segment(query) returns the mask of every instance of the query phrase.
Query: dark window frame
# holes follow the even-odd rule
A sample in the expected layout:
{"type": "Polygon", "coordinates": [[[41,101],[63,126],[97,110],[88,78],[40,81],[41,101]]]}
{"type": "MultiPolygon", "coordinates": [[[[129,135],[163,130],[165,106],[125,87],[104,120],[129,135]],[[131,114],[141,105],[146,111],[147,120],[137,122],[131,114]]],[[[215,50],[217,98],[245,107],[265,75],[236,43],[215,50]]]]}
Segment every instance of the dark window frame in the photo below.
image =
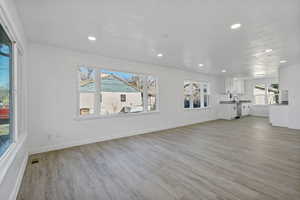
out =
{"type": "Polygon", "coordinates": [[[120,101],[122,102],[126,102],[126,94],[120,94],[120,101]]]}

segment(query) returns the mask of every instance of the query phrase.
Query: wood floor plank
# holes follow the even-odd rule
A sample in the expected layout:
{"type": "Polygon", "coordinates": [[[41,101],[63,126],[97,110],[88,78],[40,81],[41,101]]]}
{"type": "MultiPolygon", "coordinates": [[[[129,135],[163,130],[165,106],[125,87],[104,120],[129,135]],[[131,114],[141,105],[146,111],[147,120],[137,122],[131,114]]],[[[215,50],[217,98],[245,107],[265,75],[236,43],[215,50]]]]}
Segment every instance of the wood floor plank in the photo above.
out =
{"type": "Polygon", "coordinates": [[[60,150],[31,156],[29,160],[39,158],[39,163],[35,164],[28,163],[21,187],[18,196],[18,200],[138,200],[193,200],[197,199],[226,200],[282,200],[300,200],[300,131],[270,126],[266,118],[247,117],[238,120],[228,121],[220,120],[135,136],[60,150]]]}

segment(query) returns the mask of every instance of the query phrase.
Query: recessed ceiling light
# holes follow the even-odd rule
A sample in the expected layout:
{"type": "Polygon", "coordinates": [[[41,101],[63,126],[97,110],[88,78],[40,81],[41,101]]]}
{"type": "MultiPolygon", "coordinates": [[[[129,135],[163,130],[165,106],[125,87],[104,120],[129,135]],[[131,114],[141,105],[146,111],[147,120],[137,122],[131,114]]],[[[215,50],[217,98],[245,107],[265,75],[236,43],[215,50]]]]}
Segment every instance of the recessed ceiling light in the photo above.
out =
{"type": "Polygon", "coordinates": [[[227,71],[224,69],[220,72],[225,73],[227,71]]]}
{"type": "Polygon", "coordinates": [[[274,51],[271,49],[266,49],[265,52],[268,53],[274,51]]]}
{"type": "Polygon", "coordinates": [[[265,73],[257,73],[254,75],[259,76],[265,76],[265,73]]]}
{"type": "Polygon", "coordinates": [[[203,64],[198,64],[199,67],[203,67],[205,65],[203,64]]]}
{"type": "Polygon", "coordinates": [[[288,62],[285,60],[281,60],[280,63],[283,64],[288,62]]]}
{"type": "Polygon", "coordinates": [[[253,55],[253,56],[257,57],[265,55],[267,53],[269,53],[273,51],[272,49],[267,49],[262,52],[257,53],[253,55]]]}
{"type": "Polygon", "coordinates": [[[94,36],[88,36],[88,40],[93,41],[97,40],[96,39],[96,37],[94,36]]]}
{"type": "Polygon", "coordinates": [[[156,57],[162,57],[164,55],[160,53],[156,55],[158,56],[156,57]]]}
{"type": "Polygon", "coordinates": [[[230,28],[233,30],[238,29],[242,26],[241,25],[240,23],[235,23],[237,24],[232,24],[230,28]]]}

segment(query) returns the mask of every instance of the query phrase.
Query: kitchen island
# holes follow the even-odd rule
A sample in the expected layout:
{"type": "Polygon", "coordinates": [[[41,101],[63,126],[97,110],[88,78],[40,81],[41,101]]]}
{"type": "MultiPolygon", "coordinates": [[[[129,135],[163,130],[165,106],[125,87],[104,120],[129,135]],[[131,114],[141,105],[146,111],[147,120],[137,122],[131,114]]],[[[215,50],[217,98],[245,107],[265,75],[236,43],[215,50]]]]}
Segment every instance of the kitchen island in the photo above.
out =
{"type": "Polygon", "coordinates": [[[269,106],[270,111],[269,109],[269,117],[270,123],[274,126],[284,127],[288,127],[288,112],[289,106],[286,104],[274,104],[269,106]]]}
{"type": "Polygon", "coordinates": [[[218,117],[219,119],[223,119],[230,120],[238,118],[243,116],[247,116],[250,114],[251,102],[250,100],[241,100],[239,101],[221,101],[219,102],[218,117]]]}

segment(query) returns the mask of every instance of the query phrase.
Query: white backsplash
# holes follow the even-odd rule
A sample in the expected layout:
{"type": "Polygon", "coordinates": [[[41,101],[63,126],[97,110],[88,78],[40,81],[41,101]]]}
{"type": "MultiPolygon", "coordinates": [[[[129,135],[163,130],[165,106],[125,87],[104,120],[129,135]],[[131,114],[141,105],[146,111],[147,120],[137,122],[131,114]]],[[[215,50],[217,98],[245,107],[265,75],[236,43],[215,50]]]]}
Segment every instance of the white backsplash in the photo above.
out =
{"type": "MultiPolygon", "coordinates": [[[[229,101],[234,99],[232,98],[231,100],[229,97],[229,95],[225,94],[220,94],[219,96],[219,100],[222,101],[229,101]]],[[[241,100],[251,100],[252,98],[247,95],[238,95],[240,101],[241,100]]],[[[233,95],[231,96],[233,97],[233,95]]]]}

